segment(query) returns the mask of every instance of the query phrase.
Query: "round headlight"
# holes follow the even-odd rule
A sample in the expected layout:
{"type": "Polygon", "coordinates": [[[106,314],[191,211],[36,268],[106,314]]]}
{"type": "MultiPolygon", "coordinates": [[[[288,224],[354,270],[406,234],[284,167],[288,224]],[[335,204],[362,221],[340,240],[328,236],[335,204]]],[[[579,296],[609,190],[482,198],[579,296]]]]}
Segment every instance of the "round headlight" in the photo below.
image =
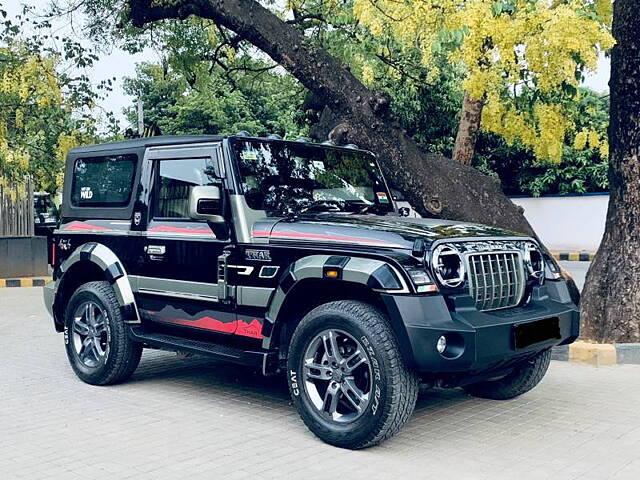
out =
{"type": "Polygon", "coordinates": [[[450,287],[456,287],[463,283],[465,273],[464,264],[460,253],[453,245],[439,245],[434,251],[432,257],[432,268],[436,277],[441,284],[450,287]]]}

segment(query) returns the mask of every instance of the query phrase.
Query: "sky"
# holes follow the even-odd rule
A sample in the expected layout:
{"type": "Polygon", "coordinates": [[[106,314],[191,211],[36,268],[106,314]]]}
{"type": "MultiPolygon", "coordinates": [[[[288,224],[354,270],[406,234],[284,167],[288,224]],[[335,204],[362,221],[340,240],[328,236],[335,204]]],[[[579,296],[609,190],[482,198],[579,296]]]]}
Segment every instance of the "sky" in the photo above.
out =
{"type": "MultiPolygon", "coordinates": [[[[114,46],[106,53],[101,53],[98,61],[94,64],[93,68],[85,72],[95,84],[112,77],[117,77],[113,89],[101,102],[101,106],[104,110],[112,111],[119,120],[123,129],[128,126],[123,113],[123,109],[133,105],[135,99],[126,95],[123,90],[123,78],[135,76],[136,63],[156,61],[160,58],[152,49],[133,55],[114,46]]],[[[610,72],[610,59],[601,54],[599,59],[597,71],[588,74],[584,85],[598,92],[603,93],[609,91],[608,83],[610,72]]],[[[20,12],[22,3],[34,6],[44,4],[43,0],[0,0],[0,4],[8,13],[10,19],[20,12]]],[[[66,20],[58,23],[55,27],[61,35],[75,36],[77,41],[88,47],[91,43],[80,37],[81,32],[72,28],[66,20]]]]}
{"type": "MultiPolygon", "coordinates": [[[[160,60],[158,56],[153,50],[146,50],[138,54],[133,55],[114,46],[104,53],[100,52],[98,61],[86,73],[95,85],[104,80],[115,77],[115,83],[111,92],[99,103],[104,110],[113,112],[120,121],[122,130],[128,126],[123,113],[123,109],[132,105],[136,100],[126,95],[123,90],[123,78],[135,76],[136,63],[160,60]]],[[[0,0],[0,4],[8,13],[8,18],[12,19],[21,12],[23,4],[34,6],[45,4],[44,0],[0,0]]],[[[54,24],[54,29],[61,35],[66,35],[81,43],[86,47],[91,47],[91,42],[81,36],[81,30],[72,28],[68,20],[62,20],[54,24]]]]}

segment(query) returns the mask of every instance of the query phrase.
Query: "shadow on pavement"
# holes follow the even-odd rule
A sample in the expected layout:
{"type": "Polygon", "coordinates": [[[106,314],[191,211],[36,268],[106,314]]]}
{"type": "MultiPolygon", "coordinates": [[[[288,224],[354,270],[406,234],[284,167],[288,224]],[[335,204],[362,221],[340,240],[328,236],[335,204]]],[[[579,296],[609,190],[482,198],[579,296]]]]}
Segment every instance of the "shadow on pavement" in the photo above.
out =
{"type": "MultiPolygon", "coordinates": [[[[228,394],[236,394],[240,396],[262,397],[265,402],[273,400],[279,403],[291,403],[285,375],[265,377],[258,370],[236,365],[219,362],[196,356],[184,358],[168,352],[145,351],[140,366],[128,384],[146,382],[189,385],[190,388],[196,390],[193,395],[199,395],[198,391],[207,390],[228,394]]],[[[472,399],[460,389],[420,389],[416,411],[445,409],[472,399]]]]}

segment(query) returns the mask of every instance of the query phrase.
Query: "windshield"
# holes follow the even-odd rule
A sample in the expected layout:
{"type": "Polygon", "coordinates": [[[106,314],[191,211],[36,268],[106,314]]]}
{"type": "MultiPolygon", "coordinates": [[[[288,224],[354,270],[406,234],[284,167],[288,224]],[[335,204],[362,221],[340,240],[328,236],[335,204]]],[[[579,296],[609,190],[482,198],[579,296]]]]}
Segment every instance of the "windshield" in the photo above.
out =
{"type": "Polygon", "coordinates": [[[268,215],[283,215],[325,211],[384,214],[394,210],[390,196],[376,161],[372,156],[361,152],[303,144],[233,139],[231,143],[239,166],[241,187],[250,208],[266,211],[268,215]]]}

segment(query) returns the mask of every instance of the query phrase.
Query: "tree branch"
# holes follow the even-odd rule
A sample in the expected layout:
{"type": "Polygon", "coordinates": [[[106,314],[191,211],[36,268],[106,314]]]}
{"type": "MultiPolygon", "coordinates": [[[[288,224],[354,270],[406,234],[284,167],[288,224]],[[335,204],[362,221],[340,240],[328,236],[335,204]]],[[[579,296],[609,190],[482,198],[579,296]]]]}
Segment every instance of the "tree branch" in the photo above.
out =
{"type": "Polygon", "coordinates": [[[141,27],[150,22],[167,19],[183,19],[193,14],[213,21],[249,42],[269,56],[277,64],[284,68],[315,95],[318,101],[330,109],[343,127],[344,140],[357,142],[364,148],[374,152],[379,156],[382,168],[391,184],[402,189],[411,203],[421,215],[455,219],[495,225],[530,234],[534,234],[529,224],[511,201],[504,196],[498,183],[481,175],[472,168],[436,155],[425,154],[400,128],[387,117],[389,99],[367,88],[350,72],[349,67],[323,49],[318,47],[298,29],[284,21],[254,0],[177,0],[159,5],[154,0],[128,0],[130,9],[129,14],[134,25],[141,27]],[[432,209],[433,199],[438,199],[439,209],[432,209]]]}

